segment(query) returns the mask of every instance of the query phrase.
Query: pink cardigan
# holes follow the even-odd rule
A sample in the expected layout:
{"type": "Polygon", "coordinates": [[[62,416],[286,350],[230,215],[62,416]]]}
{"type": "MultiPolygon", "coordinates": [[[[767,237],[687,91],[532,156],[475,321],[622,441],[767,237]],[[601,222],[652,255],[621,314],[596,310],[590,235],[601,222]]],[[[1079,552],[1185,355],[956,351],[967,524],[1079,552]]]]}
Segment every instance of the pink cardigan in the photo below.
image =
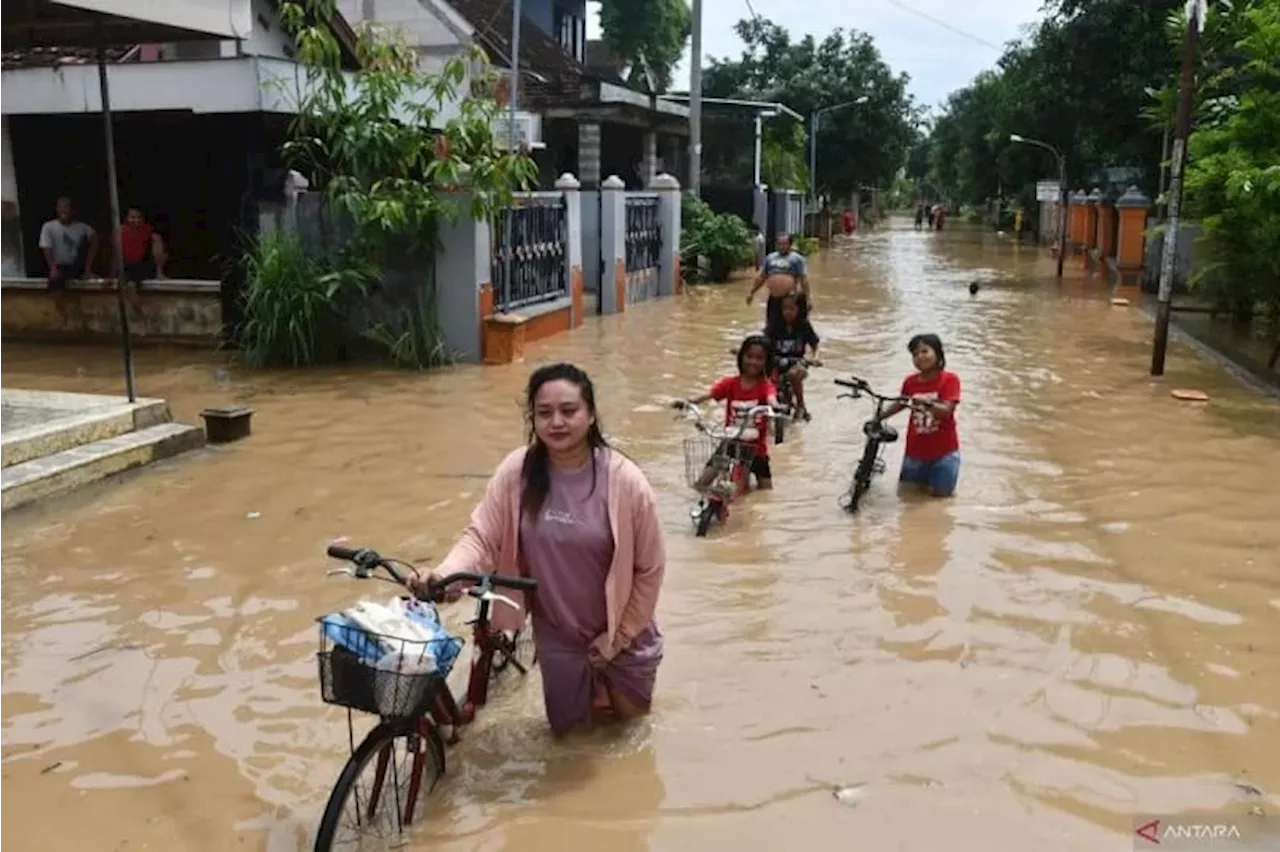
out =
{"type": "MultiPolygon", "coordinates": [[[[607,631],[592,643],[606,661],[624,649],[653,619],[665,570],[665,552],[653,490],[639,468],[621,453],[609,451],[608,515],[614,542],[614,553],[606,584],[607,631]]],[[[522,482],[521,471],[527,447],[508,454],[493,475],[461,538],[432,573],[438,579],[460,571],[518,576],[525,574],[518,550],[522,482]]],[[[503,594],[518,601],[522,607],[520,613],[498,603],[491,614],[495,629],[515,630],[524,622],[524,594],[502,589],[503,594]]]]}

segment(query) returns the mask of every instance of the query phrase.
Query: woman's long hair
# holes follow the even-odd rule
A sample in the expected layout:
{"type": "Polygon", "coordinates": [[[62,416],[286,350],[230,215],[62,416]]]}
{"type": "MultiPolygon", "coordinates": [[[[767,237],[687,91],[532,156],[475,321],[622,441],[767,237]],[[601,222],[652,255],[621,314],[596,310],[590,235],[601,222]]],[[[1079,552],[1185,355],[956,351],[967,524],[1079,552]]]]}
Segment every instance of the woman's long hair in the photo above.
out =
{"type": "Polygon", "coordinates": [[[523,461],[521,506],[523,513],[534,515],[540,510],[549,492],[551,481],[548,449],[537,436],[534,419],[535,401],[540,388],[548,382],[560,380],[567,381],[579,388],[584,403],[592,419],[585,438],[592,451],[592,494],[596,485],[595,449],[609,446],[602,432],[596,407],[594,387],[587,373],[576,366],[568,363],[556,363],[539,368],[530,375],[526,391],[526,407],[527,437],[529,448],[523,461]]]}

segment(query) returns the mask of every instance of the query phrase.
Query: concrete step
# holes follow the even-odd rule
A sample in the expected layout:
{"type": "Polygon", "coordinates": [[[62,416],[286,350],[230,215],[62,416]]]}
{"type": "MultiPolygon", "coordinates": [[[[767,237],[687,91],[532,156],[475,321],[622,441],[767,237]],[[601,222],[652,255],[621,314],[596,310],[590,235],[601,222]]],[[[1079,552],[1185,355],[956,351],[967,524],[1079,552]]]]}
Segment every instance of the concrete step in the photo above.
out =
{"type": "Polygon", "coordinates": [[[80,446],[168,422],[172,419],[165,400],[153,399],[140,399],[135,403],[100,407],[79,412],[58,412],[59,416],[45,422],[19,429],[9,430],[0,442],[1,466],[7,467],[51,455],[80,446]]]}
{"type": "Polygon", "coordinates": [[[0,503],[5,510],[58,494],[106,477],[203,446],[205,441],[205,434],[202,428],[176,423],[163,423],[98,440],[0,469],[0,503]]]}

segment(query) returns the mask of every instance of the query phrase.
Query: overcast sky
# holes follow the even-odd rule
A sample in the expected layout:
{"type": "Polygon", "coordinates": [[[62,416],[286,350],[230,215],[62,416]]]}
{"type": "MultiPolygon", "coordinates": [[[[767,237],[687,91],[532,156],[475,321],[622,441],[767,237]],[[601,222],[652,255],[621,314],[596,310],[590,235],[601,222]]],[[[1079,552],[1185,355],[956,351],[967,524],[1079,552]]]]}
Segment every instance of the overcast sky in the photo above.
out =
{"type": "MultiPolygon", "coordinates": [[[[906,72],[911,78],[910,89],[918,101],[931,107],[944,100],[948,93],[967,84],[979,72],[993,66],[1001,51],[979,43],[976,39],[998,46],[1019,34],[1019,28],[1038,19],[1042,0],[749,0],[703,0],[703,46],[706,57],[738,58],[743,47],[733,31],[734,23],[754,12],[787,27],[795,40],[809,33],[819,39],[837,27],[861,30],[873,36],[882,55],[893,70],[906,72]],[[932,17],[943,23],[927,20],[907,9],[932,17]],[[944,24],[962,31],[972,38],[948,30],[944,24]]],[[[589,38],[599,38],[599,4],[589,3],[589,38]]],[[[689,49],[676,74],[676,88],[689,88],[689,49]]]]}

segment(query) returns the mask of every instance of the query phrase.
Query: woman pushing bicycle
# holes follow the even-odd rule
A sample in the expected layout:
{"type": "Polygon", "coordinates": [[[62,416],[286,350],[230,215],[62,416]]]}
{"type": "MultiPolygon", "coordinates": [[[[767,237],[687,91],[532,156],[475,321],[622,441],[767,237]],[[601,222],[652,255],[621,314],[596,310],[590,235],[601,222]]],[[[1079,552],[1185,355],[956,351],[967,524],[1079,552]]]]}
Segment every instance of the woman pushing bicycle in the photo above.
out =
{"type": "MultiPolygon", "coordinates": [[[[433,571],[412,580],[418,588],[444,583],[452,573],[473,572],[532,577],[539,582],[531,607],[536,653],[541,668],[547,720],[556,735],[590,728],[597,711],[611,710],[620,719],[631,719],[649,711],[665,642],[654,617],[665,568],[664,544],[653,490],[637,465],[606,443],[598,419],[593,386],[586,373],[569,363],[545,366],[532,373],[526,389],[528,445],[509,454],[495,472],[461,539],[433,571]]],[[[523,622],[523,611],[497,611],[492,618],[496,630],[516,630],[523,622]]],[[[456,598],[459,584],[452,585],[449,593],[456,598]]]]}

